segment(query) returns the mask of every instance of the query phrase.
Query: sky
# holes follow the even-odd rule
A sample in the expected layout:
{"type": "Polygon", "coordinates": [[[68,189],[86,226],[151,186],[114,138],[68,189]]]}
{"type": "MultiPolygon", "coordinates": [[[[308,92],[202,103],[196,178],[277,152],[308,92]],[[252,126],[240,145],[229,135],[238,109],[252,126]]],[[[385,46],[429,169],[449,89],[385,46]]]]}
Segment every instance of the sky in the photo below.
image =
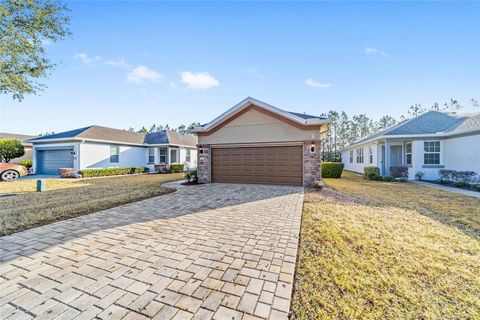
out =
{"type": "Polygon", "coordinates": [[[45,44],[49,57],[59,65],[44,82],[48,87],[37,96],[28,96],[21,102],[13,101],[10,96],[0,96],[0,132],[35,134],[64,131],[96,124],[121,129],[149,127],[153,124],[168,124],[173,127],[194,122],[208,122],[249,95],[283,109],[317,115],[332,110],[344,110],[350,115],[364,113],[375,119],[387,114],[397,117],[406,113],[409,106],[418,102],[427,108],[435,102],[443,103],[451,98],[457,99],[468,113],[474,110],[469,102],[472,97],[480,99],[480,2],[195,2],[98,2],[67,2],[70,9],[72,36],[64,41],[45,44]]]}

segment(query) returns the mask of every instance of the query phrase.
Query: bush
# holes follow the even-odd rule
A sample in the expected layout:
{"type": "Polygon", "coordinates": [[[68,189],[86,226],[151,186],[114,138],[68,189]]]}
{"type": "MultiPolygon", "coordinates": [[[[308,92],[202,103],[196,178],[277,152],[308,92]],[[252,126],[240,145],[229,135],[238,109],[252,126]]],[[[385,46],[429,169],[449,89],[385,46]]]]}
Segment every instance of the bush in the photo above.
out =
{"type": "Polygon", "coordinates": [[[24,166],[28,169],[30,169],[33,165],[33,161],[31,160],[23,160],[17,163],[24,166]]]}
{"type": "Polygon", "coordinates": [[[386,176],[382,177],[382,180],[386,182],[392,182],[396,181],[394,177],[390,176],[386,176]]]}
{"type": "Polygon", "coordinates": [[[390,167],[390,175],[394,178],[404,179],[408,178],[408,167],[402,166],[398,166],[394,167],[390,167]]]}
{"type": "Polygon", "coordinates": [[[76,172],[74,168],[59,168],[58,170],[58,174],[59,174],[61,178],[78,178],[79,176],[76,172]]]}
{"type": "Polygon", "coordinates": [[[7,163],[11,160],[22,156],[25,154],[24,148],[20,141],[19,141],[12,139],[7,139],[5,140],[0,140],[0,162],[3,162],[2,161],[7,163]]]}
{"type": "Polygon", "coordinates": [[[379,167],[373,166],[367,166],[365,167],[364,168],[364,174],[366,179],[371,180],[381,180],[380,171],[379,167]]]}
{"type": "Polygon", "coordinates": [[[456,180],[463,183],[468,184],[474,183],[476,179],[475,179],[477,174],[473,171],[457,171],[456,174],[456,180]]]}
{"type": "Polygon", "coordinates": [[[420,181],[422,180],[422,178],[425,174],[425,172],[419,171],[415,174],[415,178],[420,181]]]}
{"type": "Polygon", "coordinates": [[[340,178],[342,174],[344,166],[344,164],[340,162],[322,162],[321,165],[321,177],[324,178],[340,178]]]}
{"type": "Polygon", "coordinates": [[[194,170],[190,171],[186,171],[184,174],[185,181],[189,184],[198,184],[198,179],[197,170],[194,170]]]}
{"type": "Polygon", "coordinates": [[[454,170],[441,169],[440,171],[439,169],[440,182],[451,182],[455,180],[455,175],[456,171],[454,170]]]}
{"type": "Polygon", "coordinates": [[[471,184],[475,182],[476,180],[477,173],[473,171],[460,171],[444,169],[440,169],[442,170],[439,170],[440,181],[441,183],[445,183],[458,182],[466,184],[471,184]]]}
{"type": "Polygon", "coordinates": [[[118,175],[136,174],[141,173],[146,173],[150,170],[149,169],[145,167],[128,167],[124,168],[108,168],[90,169],[86,169],[82,170],[79,172],[84,178],[89,177],[113,176],[118,175]]]}
{"type": "Polygon", "coordinates": [[[182,164],[171,164],[169,170],[170,173],[180,173],[184,171],[184,165],[182,164]]]}

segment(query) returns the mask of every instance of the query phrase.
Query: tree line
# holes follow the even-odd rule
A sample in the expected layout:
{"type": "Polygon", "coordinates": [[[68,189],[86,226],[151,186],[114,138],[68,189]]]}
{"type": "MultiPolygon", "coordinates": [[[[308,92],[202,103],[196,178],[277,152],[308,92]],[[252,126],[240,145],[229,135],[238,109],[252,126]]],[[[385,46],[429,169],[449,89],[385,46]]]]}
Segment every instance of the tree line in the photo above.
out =
{"type": "Polygon", "coordinates": [[[147,130],[147,127],[143,126],[138,130],[137,130],[132,127],[131,127],[126,131],[132,132],[136,132],[140,133],[147,134],[159,131],[166,130],[174,131],[179,133],[186,134],[188,133],[188,130],[190,130],[201,125],[200,122],[194,122],[189,125],[188,126],[183,124],[177,127],[171,127],[167,124],[163,125],[156,125],[154,122],[147,130]]]}
{"type": "MultiPolygon", "coordinates": [[[[398,123],[417,116],[428,111],[435,111],[448,112],[461,110],[463,107],[456,99],[451,99],[443,104],[435,103],[429,107],[424,107],[420,104],[414,104],[409,107],[406,114],[401,116],[397,119],[389,115],[385,115],[377,120],[370,118],[365,114],[358,114],[350,117],[345,111],[341,111],[331,110],[327,113],[320,114],[322,117],[326,117],[332,120],[330,129],[322,141],[321,154],[322,161],[337,162],[341,161],[341,150],[347,146],[359,140],[389,127],[398,123]]],[[[473,98],[470,101],[474,109],[480,108],[479,101],[473,98]]]]}

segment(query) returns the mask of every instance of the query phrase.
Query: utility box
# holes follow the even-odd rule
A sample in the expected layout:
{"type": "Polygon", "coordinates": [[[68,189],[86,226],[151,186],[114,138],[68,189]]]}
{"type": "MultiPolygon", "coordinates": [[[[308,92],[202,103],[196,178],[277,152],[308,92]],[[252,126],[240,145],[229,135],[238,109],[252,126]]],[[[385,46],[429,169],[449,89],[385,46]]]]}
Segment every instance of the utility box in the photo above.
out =
{"type": "Polygon", "coordinates": [[[42,192],[46,191],[46,181],[44,180],[37,180],[37,192],[42,192]]]}

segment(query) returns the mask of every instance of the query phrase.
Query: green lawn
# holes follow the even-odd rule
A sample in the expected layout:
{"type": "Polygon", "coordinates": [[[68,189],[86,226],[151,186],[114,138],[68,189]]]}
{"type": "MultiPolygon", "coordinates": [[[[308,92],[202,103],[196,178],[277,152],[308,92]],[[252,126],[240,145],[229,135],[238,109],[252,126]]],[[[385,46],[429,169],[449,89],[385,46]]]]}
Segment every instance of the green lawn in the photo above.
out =
{"type": "Polygon", "coordinates": [[[306,193],[302,224],[300,245],[292,305],[292,319],[480,319],[480,199],[455,194],[406,183],[390,183],[367,181],[362,176],[346,172],[341,179],[324,179],[324,184],[336,190],[312,191],[306,193]]]}
{"type": "Polygon", "coordinates": [[[36,193],[36,180],[22,180],[11,182],[0,182],[0,194],[18,194],[12,197],[0,197],[0,235],[5,235],[56,221],[94,212],[131,202],[137,201],[171,192],[173,190],[160,186],[165,182],[183,179],[183,174],[160,174],[138,175],[83,179],[52,179],[46,180],[46,192],[36,193]]]}

